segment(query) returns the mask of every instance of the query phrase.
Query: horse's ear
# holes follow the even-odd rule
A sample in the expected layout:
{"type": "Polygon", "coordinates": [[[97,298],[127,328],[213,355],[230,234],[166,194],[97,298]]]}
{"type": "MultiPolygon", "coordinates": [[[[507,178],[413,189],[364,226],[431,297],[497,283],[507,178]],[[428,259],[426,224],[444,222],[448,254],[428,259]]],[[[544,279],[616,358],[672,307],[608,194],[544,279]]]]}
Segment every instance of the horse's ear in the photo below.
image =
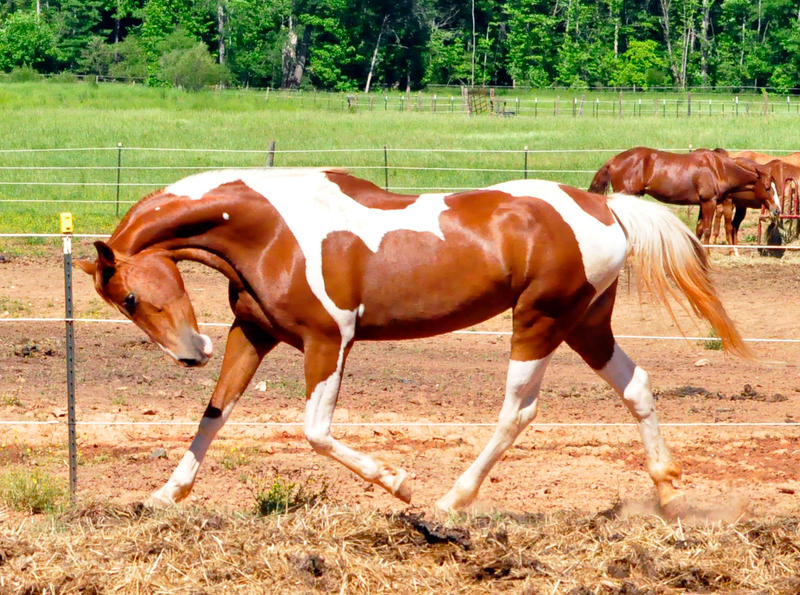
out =
{"type": "Polygon", "coordinates": [[[81,259],[79,260],[74,260],[73,265],[86,273],[91,276],[94,276],[97,268],[96,262],[81,259]]]}
{"type": "Polygon", "coordinates": [[[116,264],[116,259],[113,250],[105,243],[101,241],[93,242],[98,254],[98,263],[100,267],[105,268],[107,267],[114,268],[116,264]]]}

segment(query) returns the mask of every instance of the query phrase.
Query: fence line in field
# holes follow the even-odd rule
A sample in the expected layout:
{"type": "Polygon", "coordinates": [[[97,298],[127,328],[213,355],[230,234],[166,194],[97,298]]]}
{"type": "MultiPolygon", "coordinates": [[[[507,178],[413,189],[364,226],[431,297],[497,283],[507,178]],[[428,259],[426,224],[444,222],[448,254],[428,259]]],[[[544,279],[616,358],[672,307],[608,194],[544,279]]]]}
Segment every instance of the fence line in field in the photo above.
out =
{"type": "MultiPolygon", "coordinates": [[[[495,428],[497,422],[425,422],[393,421],[391,422],[333,422],[330,426],[339,428],[354,427],[375,428],[373,427],[444,427],[449,428],[478,427],[495,428]]],[[[800,427],[800,422],[660,422],[659,427],[800,427]]],[[[199,421],[157,421],[147,422],[114,420],[110,421],[77,421],[75,425],[100,427],[129,426],[139,427],[154,426],[187,426],[196,427],[199,421]]],[[[624,427],[639,428],[635,422],[533,422],[526,427],[534,428],[609,427],[624,427]]],[[[304,422],[243,422],[228,421],[224,427],[304,427],[304,422]]],[[[66,425],[67,422],[54,420],[48,421],[24,420],[0,420],[0,426],[53,426],[66,425]]]]}
{"type": "MultiPolygon", "coordinates": [[[[0,171],[9,174],[9,178],[0,181],[0,187],[16,188],[27,187],[50,188],[116,188],[116,199],[90,199],[67,196],[61,199],[45,198],[0,198],[1,204],[43,204],[116,205],[118,215],[120,205],[133,205],[137,201],[120,198],[120,189],[147,188],[157,189],[168,185],[175,180],[147,180],[134,173],[134,180],[122,181],[123,174],[132,172],[190,172],[211,169],[261,169],[265,166],[249,164],[237,165],[200,164],[160,165],[125,164],[122,156],[137,153],[164,153],[254,155],[266,156],[266,167],[275,166],[276,156],[307,156],[306,162],[314,161],[313,156],[349,154],[382,155],[382,163],[362,163],[344,165],[347,170],[370,172],[384,171],[383,185],[386,190],[429,192],[449,192],[470,189],[474,184],[456,186],[434,177],[431,181],[436,184],[416,185],[390,184],[390,173],[430,172],[433,177],[437,174],[486,174],[511,178],[535,176],[562,179],[564,175],[592,176],[596,168],[535,167],[536,163],[529,163],[530,157],[561,154],[585,155],[603,153],[616,154],[626,149],[610,148],[530,148],[526,146],[516,149],[412,148],[368,147],[317,149],[276,149],[273,140],[268,149],[222,149],[208,148],[126,147],[121,143],[114,147],[90,147],[23,149],[0,149],[1,155],[73,152],[115,152],[117,159],[114,165],[0,165],[0,171]],[[423,156],[438,155],[478,155],[517,156],[519,164],[504,163],[497,166],[469,167],[454,165],[418,165],[406,163],[391,163],[390,155],[407,155],[412,154],[423,156]],[[17,176],[26,173],[116,173],[116,180],[101,179],[72,181],[64,178],[53,180],[42,179],[20,180],[17,176]]],[[[791,149],[759,149],[760,153],[788,153],[791,149]]],[[[684,152],[693,150],[691,146],[678,148],[661,148],[666,151],[684,152]]],[[[325,165],[303,165],[291,164],[287,167],[325,167],[325,165]]]]}
{"type": "MultiPolygon", "coordinates": [[[[133,324],[129,319],[75,318],[51,317],[0,317],[0,323],[83,323],[118,324],[133,324]]],[[[719,338],[696,336],[654,335],[628,335],[615,333],[614,337],[618,339],[639,340],[668,341],[685,340],[683,341],[719,341],[719,338]]],[[[513,332],[502,330],[456,330],[449,334],[457,334],[481,336],[510,336],[513,332]]],[[[786,338],[743,338],[744,342],[759,343],[769,343],[800,344],[800,339],[786,338]]],[[[198,322],[198,326],[213,328],[228,328],[233,322],[198,322]]]]}

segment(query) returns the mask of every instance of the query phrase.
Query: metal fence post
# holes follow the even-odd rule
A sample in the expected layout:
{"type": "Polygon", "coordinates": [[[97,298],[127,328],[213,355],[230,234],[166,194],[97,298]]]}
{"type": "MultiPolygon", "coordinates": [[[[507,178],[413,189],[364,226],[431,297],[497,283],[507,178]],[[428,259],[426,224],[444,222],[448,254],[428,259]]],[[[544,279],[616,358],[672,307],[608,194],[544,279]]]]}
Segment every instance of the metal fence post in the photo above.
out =
{"type": "Polygon", "coordinates": [[[119,141],[117,146],[118,150],[118,155],[116,177],[116,198],[115,207],[116,217],[119,218],[119,208],[120,192],[121,170],[121,160],[123,143],[119,141]]]}
{"type": "Polygon", "coordinates": [[[72,241],[73,225],[72,214],[64,211],[60,216],[60,223],[63,240],[64,279],[65,287],[65,312],[67,391],[68,440],[69,476],[69,495],[71,504],[75,504],[77,487],[77,456],[76,433],[75,400],[75,383],[74,330],[72,284],[72,241]]]}
{"type": "Polygon", "coordinates": [[[524,179],[528,179],[528,146],[524,146],[524,179]]]}
{"type": "Polygon", "coordinates": [[[388,193],[389,185],[388,161],[388,150],[385,144],[383,148],[384,150],[384,162],[385,184],[385,189],[388,193]]]}

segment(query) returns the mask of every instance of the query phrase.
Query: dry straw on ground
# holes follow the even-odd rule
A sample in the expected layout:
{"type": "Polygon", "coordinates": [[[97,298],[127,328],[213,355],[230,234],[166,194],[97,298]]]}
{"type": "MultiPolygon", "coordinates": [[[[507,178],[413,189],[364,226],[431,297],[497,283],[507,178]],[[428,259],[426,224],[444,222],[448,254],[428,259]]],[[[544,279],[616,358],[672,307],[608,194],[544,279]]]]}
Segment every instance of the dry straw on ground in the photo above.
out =
{"type": "Polygon", "coordinates": [[[58,517],[0,516],[0,593],[19,594],[50,593],[445,593],[672,593],[677,592],[800,593],[800,517],[730,523],[672,523],[652,515],[624,517],[616,509],[592,516],[569,513],[524,516],[499,513],[489,516],[451,518],[441,523],[419,514],[391,514],[327,503],[285,514],[261,517],[240,513],[219,513],[203,509],[181,508],[153,512],[138,506],[88,505],[58,517]]]}

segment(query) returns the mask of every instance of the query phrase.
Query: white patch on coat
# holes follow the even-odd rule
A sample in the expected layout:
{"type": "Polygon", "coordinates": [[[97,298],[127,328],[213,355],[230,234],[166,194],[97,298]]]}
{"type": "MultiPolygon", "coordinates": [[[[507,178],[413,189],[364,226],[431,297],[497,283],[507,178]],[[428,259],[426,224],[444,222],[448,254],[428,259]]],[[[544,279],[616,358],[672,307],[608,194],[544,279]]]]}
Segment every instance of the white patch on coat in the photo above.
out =
{"type": "Polygon", "coordinates": [[[441,213],[449,208],[444,202],[447,194],[423,194],[403,209],[379,209],[366,207],[342,192],[339,186],[329,180],[323,169],[252,170],[232,169],[205,172],[190,176],[165,188],[163,192],[198,200],[219,186],[239,181],[263,196],[279,213],[295,237],[306,260],[306,277],[312,291],[339,326],[342,337],[342,350],[354,337],[358,311],[340,309],[326,292],[322,268],[322,242],[331,234],[338,231],[349,232],[360,238],[371,251],[377,252],[384,236],[388,233],[401,230],[432,234],[444,241],[439,219],[441,213]]]}
{"type": "Polygon", "coordinates": [[[573,230],[581,253],[587,279],[595,288],[599,296],[616,278],[627,256],[628,245],[624,230],[616,223],[609,226],[600,221],[578,205],[572,197],[561,189],[558,183],[544,180],[518,180],[499,184],[489,187],[519,197],[533,197],[550,204],[573,230]]]}

